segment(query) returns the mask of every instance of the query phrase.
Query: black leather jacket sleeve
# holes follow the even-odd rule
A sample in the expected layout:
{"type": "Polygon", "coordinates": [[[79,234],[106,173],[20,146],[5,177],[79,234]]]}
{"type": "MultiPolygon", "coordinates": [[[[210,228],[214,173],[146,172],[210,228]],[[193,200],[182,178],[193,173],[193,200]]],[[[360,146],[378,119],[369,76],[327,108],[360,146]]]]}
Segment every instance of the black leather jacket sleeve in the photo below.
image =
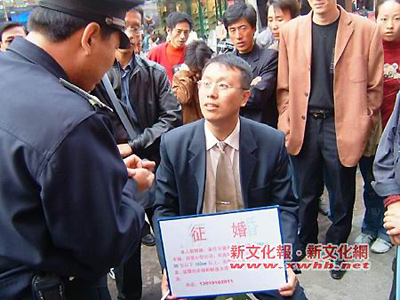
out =
{"type": "Polygon", "coordinates": [[[149,64],[149,69],[150,82],[146,83],[141,81],[141,76],[138,74],[134,74],[131,81],[131,85],[135,85],[132,90],[138,87],[138,86],[144,90],[149,89],[146,95],[137,95],[141,92],[133,92],[138,98],[133,95],[130,98],[132,104],[134,104],[134,108],[137,113],[140,124],[144,129],[142,133],[138,135],[135,139],[128,141],[134,153],[148,156],[149,152],[152,154],[158,153],[160,138],[162,134],[182,124],[181,108],[179,103],[172,92],[170,82],[165,71],[158,65],[149,64]],[[145,106],[147,102],[148,107],[145,106]]]}

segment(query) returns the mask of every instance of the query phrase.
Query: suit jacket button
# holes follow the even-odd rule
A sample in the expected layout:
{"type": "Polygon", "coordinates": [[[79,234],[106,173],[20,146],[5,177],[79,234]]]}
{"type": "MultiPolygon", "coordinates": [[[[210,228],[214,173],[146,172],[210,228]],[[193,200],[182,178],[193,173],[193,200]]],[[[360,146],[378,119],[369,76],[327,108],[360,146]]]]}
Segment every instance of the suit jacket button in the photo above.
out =
{"type": "Polygon", "coordinates": [[[307,98],[309,94],[308,93],[308,92],[305,92],[304,94],[307,98]]]}
{"type": "Polygon", "coordinates": [[[304,121],[306,118],[303,114],[301,117],[304,121]]]}

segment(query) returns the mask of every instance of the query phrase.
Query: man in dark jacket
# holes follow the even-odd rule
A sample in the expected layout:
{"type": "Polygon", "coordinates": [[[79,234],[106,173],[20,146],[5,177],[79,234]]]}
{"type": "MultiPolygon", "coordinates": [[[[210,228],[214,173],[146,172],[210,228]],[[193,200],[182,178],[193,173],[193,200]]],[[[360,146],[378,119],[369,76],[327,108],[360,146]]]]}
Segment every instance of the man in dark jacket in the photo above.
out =
{"type": "Polygon", "coordinates": [[[278,116],[275,91],[276,87],[278,56],[277,49],[262,49],[254,42],[254,35],[256,31],[256,27],[257,15],[255,9],[250,4],[240,3],[236,3],[228,7],[223,17],[224,24],[235,47],[234,54],[245,60],[251,67],[253,78],[251,85],[251,95],[245,107],[241,108],[240,115],[256,121],[264,123],[276,128],[278,116]]]}
{"type": "MultiPolygon", "coordinates": [[[[131,45],[130,49],[117,49],[116,54],[117,60],[112,68],[107,74],[126,114],[134,130],[135,137],[129,137],[118,116],[114,113],[115,135],[121,154],[125,156],[134,153],[141,157],[159,162],[160,158],[159,153],[160,138],[162,134],[181,124],[181,108],[171,90],[170,83],[164,68],[160,65],[134,54],[135,43],[142,31],[142,12],[139,8],[128,11],[125,17],[126,28],[125,33],[129,36],[131,45]]],[[[139,247],[130,260],[115,269],[119,299],[140,300],[142,291],[141,267],[140,260],[141,252],[139,247]]],[[[154,194],[152,190],[142,194],[138,202],[145,208],[147,216],[151,221],[153,213],[152,208],[154,200],[154,194]]],[[[97,87],[96,93],[107,105],[113,106],[101,85],[97,87]]],[[[150,228],[145,225],[143,235],[149,238],[150,228]]]]}

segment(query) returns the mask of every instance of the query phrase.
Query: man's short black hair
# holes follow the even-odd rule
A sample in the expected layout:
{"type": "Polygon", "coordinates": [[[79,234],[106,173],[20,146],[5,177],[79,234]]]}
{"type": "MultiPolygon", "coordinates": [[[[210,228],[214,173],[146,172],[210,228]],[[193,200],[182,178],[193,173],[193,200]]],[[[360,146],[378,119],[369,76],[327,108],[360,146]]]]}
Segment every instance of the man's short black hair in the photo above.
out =
{"type": "Polygon", "coordinates": [[[141,16],[141,22],[143,26],[144,22],[144,12],[142,8],[140,7],[134,7],[136,8],[132,8],[128,11],[133,11],[138,12],[141,16]]]}
{"type": "Polygon", "coordinates": [[[289,12],[292,19],[296,17],[300,14],[300,4],[298,0],[269,0],[267,3],[267,13],[270,6],[273,6],[274,9],[277,8],[281,9],[283,11],[287,11],[289,12]]]}
{"type": "MultiPolygon", "coordinates": [[[[49,9],[42,7],[36,7],[31,13],[29,17],[28,23],[28,27],[29,31],[35,31],[40,33],[48,38],[50,42],[56,43],[61,42],[66,40],[76,32],[81,29],[86,27],[90,22],[81,18],[77,17],[61,12],[49,9]]],[[[118,29],[116,29],[106,26],[100,24],[103,37],[106,38],[110,36],[110,35],[118,29]]]]}
{"type": "Polygon", "coordinates": [[[172,30],[174,29],[177,24],[183,22],[187,22],[189,25],[191,31],[193,27],[193,22],[191,17],[187,14],[183,12],[172,12],[167,16],[166,23],[166,27],[172,30]]]}
{"type": "Polygon", "coordinates": [[[204,41],[200,40],[197,40],[192,42],[186,47],[185,54],[185,63],[190,69],[195,71],[201,73],[207,61],[211,58],[213,54],[213,50],[207,46],[207,45],[204,41]]]}
{"type": "Polygon", "coordinates": [[[252,28],[256,28],[257,19],[257,15],[256,11],[252,5],[239,2],[233,4],[228,7],[223,16],[223,22],[226,29],[231,25],[243,18],[250,24],[252,28]]]}
{"type": "Polygon", "coordinates": [[[8,30],[16,27],[20,27],[24,29],[24,30],[26,34],[26,30],[24,26],[20,23],[12,21],[8,21],[3,23],[2,23],[0,27],[0,42],[2,42],[2,36],[4,32],[8,30]]]}
{"type": "Polygon", "coordinates": [[[223,65],[228,68],[231,69],[236,69],[240,71],[241,73],[241,88],[245,89],[249,89],[253,77],[250,65],[244,60],[241,58],[231,53],[227,53],[229,54],[222,54],[210,59],[206,64],[204,68],[204,70],[210,65],[214,63],[217,63],[223,65]]]}

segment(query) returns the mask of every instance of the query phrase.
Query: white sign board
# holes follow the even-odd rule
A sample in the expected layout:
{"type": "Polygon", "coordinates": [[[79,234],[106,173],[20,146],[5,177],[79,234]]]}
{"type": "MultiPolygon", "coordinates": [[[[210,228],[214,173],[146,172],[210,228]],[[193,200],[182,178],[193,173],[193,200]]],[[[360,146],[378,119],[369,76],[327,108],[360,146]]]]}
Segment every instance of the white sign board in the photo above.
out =
{"type": "Polygon", "coordinates": [[[288,245],[282,244],[278,206],[236,211],[227,213],[207,214],[195,216],[165,219],[159,220],[161,238],[168,276],[170,290],[173,295],[183,298],[206,296],[240,294],[277,289],[287,282],[284,260],[290,258],[291,252],[288,245]]]}

